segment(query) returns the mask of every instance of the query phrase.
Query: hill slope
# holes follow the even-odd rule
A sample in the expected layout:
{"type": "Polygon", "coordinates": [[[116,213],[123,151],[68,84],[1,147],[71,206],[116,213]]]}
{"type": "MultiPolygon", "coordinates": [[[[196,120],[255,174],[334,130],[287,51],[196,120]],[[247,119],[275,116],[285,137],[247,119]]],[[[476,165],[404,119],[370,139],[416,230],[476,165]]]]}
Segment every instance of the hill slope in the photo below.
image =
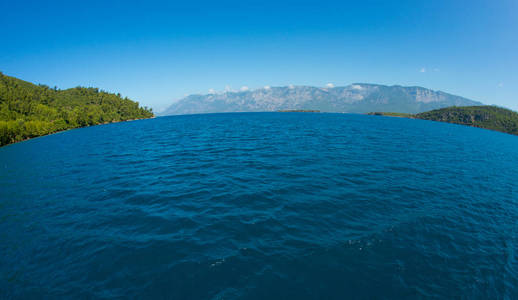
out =
{"type": "Polygon", "coordinates": [[[354,84],[344,87],[322,88],[306,86],[274,87],[240,92],[231,92],[203,95],[192,95],[182,99],[172,105],[160,115],[168,115],[225,112],[245,112],[291,110],[318,110],[324,112],[334,112],[365,113],[373,111],[390,111],[406,113],[417,113],[439,108],[451,106],[457,106],[480,105],[482,103],[439,91],[435,91],[420,87],[389,86],[370,84],[354,84]]]}
{"type": "Polygon", "coordinates": [[[95,88],[84,88],[80,87],[64,90],[53,89],[43,85],[37,85],[0,73],[0,146],[30,138],[48,134],[63,130],[85,126],[135,119],[152,117],[153,114],[150,109],[139,107],[138,103],[114,94],[108,93],[95,88]]]}
{"type": "Polygon", "coordinates": [[[452,107],[421,113],[416,115],[416,118],[437,121],[452,123],[477,127],[499,131],[516,135],[518,135],[518,113],[504,108],[493,106],[473,106],[469,107],[452,107]]]}
{"type": "Polygon", "coordinates": [[[495,106],[470,106],[466,107],[451,107],[434,110],[413,115],[409,115],[389,113],[369,113],[375,115],[379,115],[405,117],[428,120],[452,123],[488,129],[516,135],[518,135],[518,113],[507,109],[495,106]]]}

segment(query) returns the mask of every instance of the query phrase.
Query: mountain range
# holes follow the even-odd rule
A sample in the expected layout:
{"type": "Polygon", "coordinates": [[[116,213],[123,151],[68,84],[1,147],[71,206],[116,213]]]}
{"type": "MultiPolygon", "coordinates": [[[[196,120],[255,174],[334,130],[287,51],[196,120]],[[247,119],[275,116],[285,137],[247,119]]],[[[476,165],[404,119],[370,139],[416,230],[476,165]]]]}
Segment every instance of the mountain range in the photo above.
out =
{"type": "Polygon", "coordinates": [[[316,110],[324,112],[357,113],[365,113],[377,111],[386,111],[404,113],[418,113],[451,106],[465,106],[482,105],[482,103],[454,95],[421,87],[388,86],[375,84],[356,83],[347,86],[337,87],[290,86],[282,87],[266,87],[254,90],[238,91],[219,93],[214,93],[203,95],[199,94],[187,96],[174,103],[158,115],[171,115],[228,112],[252,112],[290,110],[316,110]]]}

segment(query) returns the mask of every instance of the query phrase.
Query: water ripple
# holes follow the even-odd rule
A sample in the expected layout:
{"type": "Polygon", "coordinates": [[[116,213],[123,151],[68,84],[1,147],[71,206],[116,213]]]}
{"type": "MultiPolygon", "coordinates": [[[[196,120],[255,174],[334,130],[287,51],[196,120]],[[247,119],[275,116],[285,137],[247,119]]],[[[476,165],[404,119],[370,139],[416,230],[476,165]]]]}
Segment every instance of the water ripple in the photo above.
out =
{"type": "Polygon", "coordinates": [[[417,120],[336,114],[272,113],[248,113],[166,117],[78,129],[0,148],[0,298],[109,298],[240,299],[391,298],[479,298],[512,299],[518,294],[517,222],[518,184],[515,179],[518,166],[518,139],[514,136],[474,128],[417,120]]]}

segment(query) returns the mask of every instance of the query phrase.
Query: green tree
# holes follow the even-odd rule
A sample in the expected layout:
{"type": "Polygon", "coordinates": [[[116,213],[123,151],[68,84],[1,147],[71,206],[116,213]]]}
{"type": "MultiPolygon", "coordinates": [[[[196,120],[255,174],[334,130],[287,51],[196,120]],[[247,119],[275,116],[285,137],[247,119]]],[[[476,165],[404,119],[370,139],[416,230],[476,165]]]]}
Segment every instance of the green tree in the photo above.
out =
{"type": "Polygon", "coordinates": [[[120,94],[111,94],[95,88],[78,87],[61,91],[57,87],[51,88],[46,85],[36,85],[13,77],[7,76],[0,72],[0,146],[30,138],[68,129],[105,123],[153,117],[152,109],[140,107],[138,103],[126,98],[122,98],[120,94]]]}

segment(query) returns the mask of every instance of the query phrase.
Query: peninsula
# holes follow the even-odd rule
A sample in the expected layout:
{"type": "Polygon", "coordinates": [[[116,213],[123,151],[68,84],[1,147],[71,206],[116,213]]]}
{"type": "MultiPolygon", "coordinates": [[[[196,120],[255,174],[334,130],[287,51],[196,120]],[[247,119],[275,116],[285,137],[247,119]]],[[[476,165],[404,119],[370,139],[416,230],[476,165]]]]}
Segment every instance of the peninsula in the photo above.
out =
{"type": "Polygon", "coordinates": [[[494,106],[484,105],[482,106],[472,106],[456,107],[456,106],[444,108],[416,114],[397,113],[389,112],[373,112],[368,115],[375,115],[410,118],[445,122],[476,127],[493,130],[515,135],[518,135],[518,113],[514,111],[505,108],[494,106]]]}
{"type": "Polygon", "coordinates": [[[126,98],[122,98],[120,94],[109,93],[95,88],[78,87],[64,90],[43,85],[37,85],[0,73],[0,146],[69,129],[100,124],[153,117],[153,111],[146,107],[140,107],[139,103],[126,98]]]}

